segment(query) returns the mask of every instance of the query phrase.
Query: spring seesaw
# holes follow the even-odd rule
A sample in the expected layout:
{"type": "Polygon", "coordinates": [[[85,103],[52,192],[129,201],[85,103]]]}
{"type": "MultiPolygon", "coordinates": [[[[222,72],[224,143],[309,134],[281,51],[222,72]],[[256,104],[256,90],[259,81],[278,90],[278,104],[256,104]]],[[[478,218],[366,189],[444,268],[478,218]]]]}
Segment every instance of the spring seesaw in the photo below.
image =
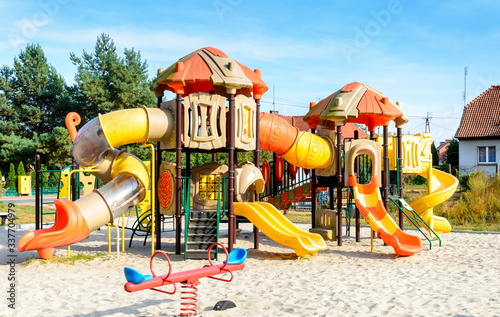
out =
{"type": "Polygon", "coordinates": [[[172,267],[169,257],[163,252],[159,251],[153,254],[150,260],[150,265],[151,275],[144,275],[132,268],[125,267],[124,271],[127,282],[124,287],[127,292],[133,292],[148,289],[172,295],[177,291],[176,283],[181,283],[181,299],[186,302],[181,302],[182,308],[181,316],[195,316],[197,313],[197,285],[201,283],[198,279],[206,277],[230,283],[233,279],[232,271],[242,270],[245,266],[245,260],[247,256],[247,250],[238,247],[228,254],[227,250],[221,243],[213,243],[208,250],[208,260],[210,264],[198,269],[172,273],[172,267]],[[153,270],[153,260],[157,255],[161,255],[166,258],[169,266],[169,271],[167,275],[157,276],[153,270]],[[214,265],[210,258],[210,252],[215,245],[221,246],[226,255],[226,259],[222,264],[214,265]],[[173,291],[167,291],[157,288],[165,285],[173,285],[173,291]],[[230,273],[230,278],[226,279],[215,277],[216,275],[230,273]]]}

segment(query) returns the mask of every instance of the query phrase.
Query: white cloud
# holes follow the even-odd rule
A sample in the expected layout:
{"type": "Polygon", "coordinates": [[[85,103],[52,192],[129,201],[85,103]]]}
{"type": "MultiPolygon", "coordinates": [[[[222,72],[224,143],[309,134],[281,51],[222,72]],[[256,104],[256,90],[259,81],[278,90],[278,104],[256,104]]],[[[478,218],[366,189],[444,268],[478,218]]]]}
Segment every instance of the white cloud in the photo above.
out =
{"type": "Polygon", "coordinates": [[[39,27],[43,27],[52,23],[53,23],[53,19],[50,18],[46,15],[35,15],[30,19],[26,18],[19,20],[18,20],[13,24],[18,28],[26,28],[39,27]]]}

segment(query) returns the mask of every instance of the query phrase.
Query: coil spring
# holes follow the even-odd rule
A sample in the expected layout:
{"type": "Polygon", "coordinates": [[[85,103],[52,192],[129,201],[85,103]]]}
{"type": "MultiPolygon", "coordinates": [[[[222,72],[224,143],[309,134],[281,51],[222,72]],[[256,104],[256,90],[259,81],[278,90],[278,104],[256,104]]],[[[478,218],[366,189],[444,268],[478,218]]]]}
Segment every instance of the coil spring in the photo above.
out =
{"type": "Polygon", "coordinates": [[[183,302],[181,302],[182,307],[180,316],[197,316],[197,292],[198,290],[196,286],[200,284],[199,280],[194,282],[186,283],[182,283],[181,288],[181,300],[186,300],[183,302]]]}

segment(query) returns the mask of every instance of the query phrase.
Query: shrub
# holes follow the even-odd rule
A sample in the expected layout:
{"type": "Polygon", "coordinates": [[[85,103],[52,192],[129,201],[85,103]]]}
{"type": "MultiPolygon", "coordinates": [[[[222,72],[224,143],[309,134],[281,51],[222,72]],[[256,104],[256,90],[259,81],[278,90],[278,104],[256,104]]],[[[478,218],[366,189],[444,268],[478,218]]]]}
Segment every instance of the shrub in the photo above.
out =
{"type": "Polygon", "coordinates": [[[423,177],[419,175],[411,174],[403,174],[403,184],[406,185],[422,185],[427,183],[427,180],[423,177]]]}
{"type": "Polygon", "coordinates": [[[9,172],[6,181],[6,185],[4,185],[8,188],[16,188],[16,175],[15,168],[13,163],[11,163],[9,168],[9,172]]]}
{"type": "Polygon", "coordinates": [[[18,166],[17,169],[17,176],[25,176],[27,175],[25,170],[24,165],[22,161],[20,161],[18,166]]]}
{"type": "Polygon", "coordinates": [[[2,177],[3,177],[1,171],[0,172],[0,196],[1,198],[4,194],[6,190],[5,188],[4,190],[4,187],[5,183],[3,182],[2,177]]]}
{"type": "Polygon", "coordinates": [[[496,223],[500,222],[500,198],[498,194],[500,191],[500,178],[498,175],[491,177],[482,172],[476,172],[469,175],[467,179],[466,187],[468,190],[462,194],[457,204],[448,211],[448,215],[451,219],[455,219],[459,224],[476,223],[496,223]]]}

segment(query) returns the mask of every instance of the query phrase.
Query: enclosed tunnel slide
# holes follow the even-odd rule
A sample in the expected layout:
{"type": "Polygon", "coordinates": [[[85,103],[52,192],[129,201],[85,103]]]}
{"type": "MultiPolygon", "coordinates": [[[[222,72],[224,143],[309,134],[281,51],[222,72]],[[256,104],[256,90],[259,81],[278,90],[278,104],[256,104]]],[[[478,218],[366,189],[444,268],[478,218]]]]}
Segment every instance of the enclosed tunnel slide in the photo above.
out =
{"type": "Polygon", "coordinates": [[[17,247],[19,251],[37,250],[41,258],[50,259],[53,255],[55,248],[78,242],[88,237],[91,232],[110,222],[144,199],[150,180],[146,166],[136,157],[126,152],[114,149],[125,144],[152,142],[171,139],[174,131],[174,122],[171,110],[141,107],[143,108],[122,110],[98,116],[86,124],[78,133],[73,143],[72,155],[78,165],[88,167],[98,171],[92,172],[95,176],[110,183],[74,202],[65,200],[55,200],[57,220],[52,228],[30,231],[21,237],[17,247]]]}
{"type": "Polygon", "coordinates": [[[324,138],[308,132],[300,131],[295,127],[292,126],[282,118],[268,113],[260,113],[260,137],[259,141],[260,149],[273,152],[285,158],[290,164],[307,169],[327,168],[334,159],[332,146],[329,141],[324,138]]]}

